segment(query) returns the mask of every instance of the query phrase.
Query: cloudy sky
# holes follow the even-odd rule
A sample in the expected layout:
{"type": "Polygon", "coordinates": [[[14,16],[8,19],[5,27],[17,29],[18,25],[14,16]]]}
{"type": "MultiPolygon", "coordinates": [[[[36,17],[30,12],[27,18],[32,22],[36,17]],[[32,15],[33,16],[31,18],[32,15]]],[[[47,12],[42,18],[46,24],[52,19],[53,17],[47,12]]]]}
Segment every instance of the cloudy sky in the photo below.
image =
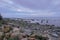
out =
{"type": "Polygon", "coordinates": [[[60,0],[0,0],[0,13],[1,13],[3,17],[60,17],[60,0]]]}

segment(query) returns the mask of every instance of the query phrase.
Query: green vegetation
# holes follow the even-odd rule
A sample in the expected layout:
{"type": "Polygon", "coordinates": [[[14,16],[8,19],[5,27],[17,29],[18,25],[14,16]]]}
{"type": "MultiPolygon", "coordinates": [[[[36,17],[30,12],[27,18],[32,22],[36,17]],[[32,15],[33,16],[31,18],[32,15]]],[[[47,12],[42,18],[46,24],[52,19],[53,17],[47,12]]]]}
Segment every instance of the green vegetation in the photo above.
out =
{"type": "Polygon", "coordinates": [[[3,21],[3,19],[1,15],[0,16],[0,27],[2,25],[3,21]]]}
{"type": "Polygon", "coordinates": [[[36,34],[35,38],[39,40],[48,40],[48,37],[38,36],[36,34]]]}

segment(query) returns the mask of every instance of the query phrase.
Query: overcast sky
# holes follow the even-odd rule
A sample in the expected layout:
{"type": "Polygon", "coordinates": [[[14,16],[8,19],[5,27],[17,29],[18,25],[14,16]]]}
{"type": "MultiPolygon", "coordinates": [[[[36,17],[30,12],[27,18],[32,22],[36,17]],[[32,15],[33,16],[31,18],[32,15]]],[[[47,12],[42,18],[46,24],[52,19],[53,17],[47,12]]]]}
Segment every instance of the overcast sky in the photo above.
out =
{"type": "Polygon", "coordinates": [[[4,17],[60,17],[60,0],[0,0],[0,12],[3,16],[4,17]]]}

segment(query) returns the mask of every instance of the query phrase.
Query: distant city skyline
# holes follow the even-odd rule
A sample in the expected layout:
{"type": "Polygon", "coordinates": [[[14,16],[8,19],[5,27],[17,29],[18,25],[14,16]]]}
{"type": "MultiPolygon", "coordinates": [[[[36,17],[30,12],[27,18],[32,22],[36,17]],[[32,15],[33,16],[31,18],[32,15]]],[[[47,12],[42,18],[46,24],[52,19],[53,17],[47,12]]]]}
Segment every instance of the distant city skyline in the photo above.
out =
{"type": "Polygon", "coordinates": [[[16,18],[23,17],[60,17],[60,0],[0,0],[0,12],[4,18],[5,17],[12,18],[12,17],[16,18]]]}

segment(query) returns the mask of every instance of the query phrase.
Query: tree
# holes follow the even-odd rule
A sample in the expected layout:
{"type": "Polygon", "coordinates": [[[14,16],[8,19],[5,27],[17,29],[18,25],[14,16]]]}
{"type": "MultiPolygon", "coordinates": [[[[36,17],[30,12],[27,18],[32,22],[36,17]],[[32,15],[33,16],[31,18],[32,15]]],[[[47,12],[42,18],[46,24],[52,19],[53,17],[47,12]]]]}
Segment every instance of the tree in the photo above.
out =
{"type": "Polygon", "coordinates": [[[0,13],[0,20],[2,20],[2,17],[0,13]]]}
{"type": "Polygon", "coordinates": [[[3,22],[3,19],[0,13],[0,26],[1,26],[3,22]]]}

